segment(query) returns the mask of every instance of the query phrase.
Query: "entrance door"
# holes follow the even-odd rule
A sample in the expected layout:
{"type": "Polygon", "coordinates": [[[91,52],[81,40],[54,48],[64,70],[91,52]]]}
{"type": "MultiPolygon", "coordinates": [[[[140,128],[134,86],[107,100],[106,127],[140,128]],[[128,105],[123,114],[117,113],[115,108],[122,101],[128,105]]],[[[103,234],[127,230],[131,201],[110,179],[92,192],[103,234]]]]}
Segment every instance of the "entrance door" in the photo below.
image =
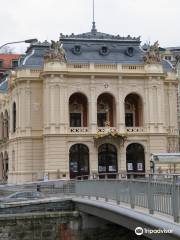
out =
{"type": "Polygon", "coordinates": [[[82,144],[74,144],[70,149],[69,155],[69,159],[70,163],[69,162],[70,172],[70,177],[71,179],[75,178],[79,176],[85,176],[89,175],[89,151],[88,147],[82,144]]]}
{"type": "Polygon", "coordinates": [[[105,176],[105,173],[108,173],[108,178],[115,178],[116,176],[116,175],[112,173],[116,173],[118,169],[117,162],[117,151],[115,146],[111,144],[104,144],[100,146],[98,150],[98,170],[99,174],[103,174],[99,176],[102,178],[106,177],[105,176]],[[113,174],[110,174],[111,173],[113,174]]]}
{"type": "Polygon", "coordinates": [[[126,150],[126,164],[127,172],[130,173],[144,173],[145,171],[145,160],[144,149],[142,145],[137,143],[133,143],[129,145],[128,146],[126,150]]]}

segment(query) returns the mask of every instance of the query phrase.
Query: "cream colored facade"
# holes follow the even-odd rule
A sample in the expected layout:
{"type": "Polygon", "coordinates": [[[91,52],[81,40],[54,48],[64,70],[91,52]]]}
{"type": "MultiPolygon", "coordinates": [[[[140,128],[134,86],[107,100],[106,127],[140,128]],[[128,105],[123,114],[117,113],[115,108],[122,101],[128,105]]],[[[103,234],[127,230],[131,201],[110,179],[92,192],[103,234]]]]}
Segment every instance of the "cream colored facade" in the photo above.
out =
{"type": "Polygon", "coordinates": [[[0,93],[0,112],[4,114],[7,109],[9,120],[9,137],[2,138],[2,127],[1,130],[1,142],[0,147],[1,159],[1,178],[8,174],[8,183],[18,183],[28,181],[33,181],[44,178],[45,174],[50,179],[60,178],[65,179],[69,179],[69,151],[72,145],[79,143],[86,145],[89,150],[89,173],[98,173],[98,146],[94,142],[94,137],[98,131],[105,133],[111,129],[115,129],[120,133],[126,133],[127,137],[124,146],[120,145],[112,139],[103,139],[101,143],[112,143],[117,149],[118,171],[122,171],[126,172],[126,149],[129,144],[134,143],[138,143],[143,146],[145,155],[145,171],[150,172],[150,163],[149,159],[151,153],[177,151],[177,80],[174,72],[164,73],[163,69],[161,64],[132,64],[130,65],[124,64],[70,63],[63,63],[56,61],[45,62],[43,69],[23,68],[12,74],[8,81],[8,93],[0,93]],[[69,100],[73,93],[80,93],[86,96],[87,100],[87,127],[70,127],[69,118],[69,100]],[[113,126],[97,127],[97,99],[102,93],[107,93],[113,96],[114,102],[113,107],[114,121],[113,126]],[[125,98],[130,94],[136,94],[141,99],[140,116],[141,120],[139,126],[125,127],[125,98]],[[16,103],[16,127],[15,132],[13,132],[13,103],[16,103]],[[9,166],[4,167],[7,161],[9,166]]]}

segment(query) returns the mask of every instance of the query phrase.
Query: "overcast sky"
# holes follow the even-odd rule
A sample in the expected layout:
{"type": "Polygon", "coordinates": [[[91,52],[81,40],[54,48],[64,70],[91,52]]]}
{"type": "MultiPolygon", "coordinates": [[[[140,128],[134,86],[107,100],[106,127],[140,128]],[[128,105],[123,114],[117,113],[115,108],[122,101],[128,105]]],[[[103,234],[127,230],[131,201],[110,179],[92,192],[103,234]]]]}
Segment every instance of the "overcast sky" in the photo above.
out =
{"type": "MultiPolygon", "coordinates": [[[[7,42],[16,41],[32,38],[37,38],[41,41],[48,40],[58,40],[60,32],[67,34],[74,33],[76,34],[90,31],[92,19],[92,0],[0,0],[0,28],[1,32],[0,37],[0,45],[1,45],[7,42]]],[[[179,26],[180,20],[180,0],[95,0],[95,18],[97,29],[98,31],[113,34],[118,34],[122,36],[130,35],[134,37],[141,36],[142,42],[152,42],[159,40],[161,47],[180,46],[180,30],[179,26]]],[[[24,46],[19,44],[19,50],[22,50],[24,46]]]]}

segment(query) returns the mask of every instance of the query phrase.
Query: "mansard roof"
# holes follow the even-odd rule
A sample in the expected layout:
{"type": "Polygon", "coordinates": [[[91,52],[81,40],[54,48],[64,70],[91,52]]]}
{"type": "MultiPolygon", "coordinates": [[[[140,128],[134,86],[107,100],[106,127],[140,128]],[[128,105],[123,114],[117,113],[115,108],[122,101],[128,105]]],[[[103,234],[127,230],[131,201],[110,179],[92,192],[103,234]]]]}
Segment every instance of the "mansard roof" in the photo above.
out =
{"type": "Polygon", "coordinates": [[[63,42],[63,39],[77,40],[81,40],[83,41],[88,40],[99,41],[136,41],[140,42],[140,36],[136,38],[137,37],[131,37],[129,34],[127,37],[123,37],[119,35],[115,35],[99,32],[95,30],[91,30],[90,32],[83,33],[75,35],[74,33],[73,33],[69,35],[65,35],[61,33],[60,34],[60,38],[63,42]]]}
{"type": "MultiPolygon", "coordinates": [[[[89,63],[89,62],[110,64],[114,63],[127,64],[142,64],[143,62],[144,51],[140,45],[140,37],[132,37],[128,35],[127,37],[123,37],[118,35],[114,35],[100,32],[97,31],[94,24],[91,31],[86,33],[65,35],[61,33],[60,36],[60,40],[63,44],[63,47],[65,50],[67,62],[78,63],[89,63]]],[[[40,42],[32,43],[31,45],[27,50],[25,58],[22,61],[22,67],[28,67],[39,68],[43,66],[45,52],[49,49],[51,44],[46,41],[42,43],[40,42]]],[[[167,63],[163,63],[164,71],[170,71],[170,66],[167,66],[167,63]]]]}

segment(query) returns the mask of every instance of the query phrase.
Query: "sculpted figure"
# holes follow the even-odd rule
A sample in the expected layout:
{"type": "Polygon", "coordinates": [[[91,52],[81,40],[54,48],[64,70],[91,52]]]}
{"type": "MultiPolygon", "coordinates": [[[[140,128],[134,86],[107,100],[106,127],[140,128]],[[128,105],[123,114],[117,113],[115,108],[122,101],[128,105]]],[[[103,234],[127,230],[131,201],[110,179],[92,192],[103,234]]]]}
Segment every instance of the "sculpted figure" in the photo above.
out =
{"type": "Polygon", "coordinates": [[[159,44],[157,40],[153,45],[149,45],[147,50],[144,56],[143,57],[144,62],[148,64],[157,63],[159,63],[161,59],[160,60],[159,49],[159,44]]]}
{"type": "Polygon", "coordinates": [[[48,61],[53,60],[57,60],[61,62],[66,62],[65,50],[63,48],[63,44],[59,41],[55,41],[51,40],[51,46],[49,50],[48,50],[44,56],[45,60],[48,61]]]}

